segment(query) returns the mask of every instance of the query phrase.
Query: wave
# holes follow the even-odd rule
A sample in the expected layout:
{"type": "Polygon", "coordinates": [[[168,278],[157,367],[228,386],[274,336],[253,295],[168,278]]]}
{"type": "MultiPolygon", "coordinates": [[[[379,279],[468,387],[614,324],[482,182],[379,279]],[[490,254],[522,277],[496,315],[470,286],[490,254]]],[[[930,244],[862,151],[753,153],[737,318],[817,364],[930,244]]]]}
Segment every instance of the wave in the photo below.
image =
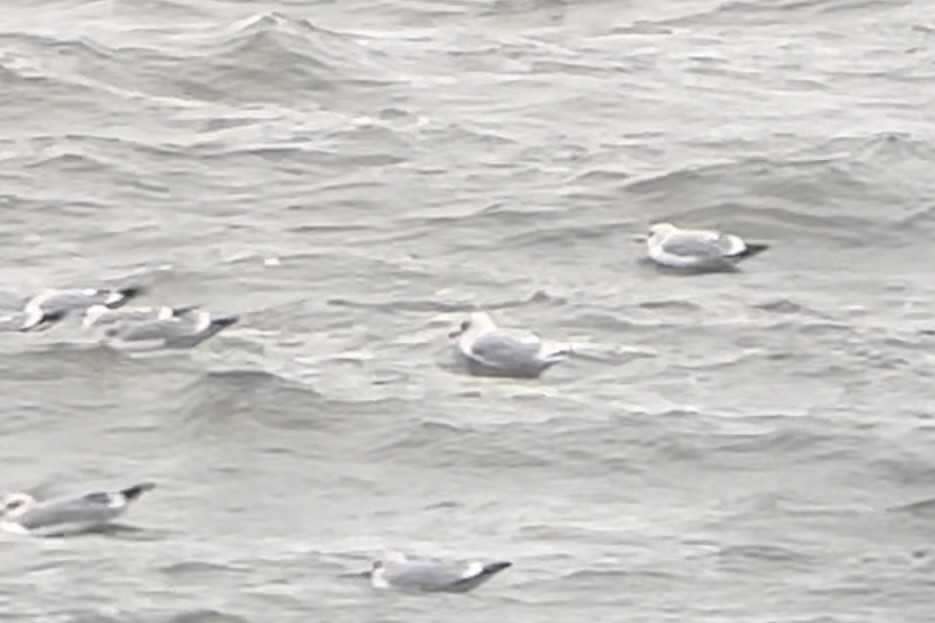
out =
{"type": "MultiPolygon", "coordinates": [[[[404,299],[397,298],[387,301],[372,302],[351,300],[346,298],[332,298],[327,301],[328,305],[360,309],[371,309],[389,311],[401,311],[451,313],[467,313],[478,310],[477,302],[448,302],[435,299],[419,299],[408,296],[404,299]]],[[[527,297],[519,298],[508,298],[497,301],[486,301],[482,308],[487,311],[492,311],[516,308],[532,304],[561,304],[565,302],[564,297],[550,294],[543,290],[537,290],[527,297]]]]}
{"type": "Polygon", "coordinates": [[[520,468],[548,468],[554,464],[554,457],[549,447],[531,443],[520,446],[510,446],[496,433],[482,432],[471,427],[436,421],[399,422],[389,429],[369,451],[376,458],[392,458],[397,461],[422,463],[427,460],[433,467],[444,468],[460,465],[470,465],[475,468],[492,467],[499,469],[520,468]],[[430,447],[432,452],[422,452],[430,447]]]}
{"type": "Polygon", "coordinates": [[[178,393],[180,416],[184,422],[199,425],[206,420],[215,420],[243,419],[254,422],[267,422],[273,420],[291,421],[295,415],[294,404],[306,405],[310,412],[326,401],[311,388],[269,372],[254,370],[230,370],[221,372],[208,372],[192,382],[178,393]]]}
{"type": "Polygon", "coordinates": [[[253,620],[242,616],[214,609],[206,608],[200,608],[167,615],[164,612],[157,620],[167,623],[253,623],[253,620]]]}
{"type": "MultiPolygon", "coordinates": [[[[148,15],[157,16],[162,19],[176,23],[182,20],[191,20],[210,16],[209,12],[205,11],[197,4],[186,2],[178,2],[171,0],[146,0],[146,10],[148,15]]],[[[110,0],[109,9],[117,19],[125,13],[135,18],[139,15],[141,8],[135,0],[110,0]]]]}
{"type": "Polygon", "coordinates": [[[701,226],[744,227],[758,235],[793,238],[812,237],[833,241],[843,246],[863,246],[869,238],[879,245],[898,245],[904,238],[907,230],[928,223],[933,217],[933,206],[921,202],[918,185],[893,185],[893,177],[904,176],[908,179],[929,179],[925,174],[935,163],[935,152],[922,141],[906,135],[889,133],[870,137],[837,139],[798,157],[778,158],[757,157],[685,168],[633,180],[621,190],[633,202],[654,206],[647,220],[669,220],[701,226]]]}
{"type": "Polygon", "coordinates": [[[349,88],[384,87],[392,82],[392,65],[378,52],[359,43],[352,37],[318,27],[307,21],[270,13],[239,22],[220,34],[211,33],[206,37],[192,37],[184,55],[162,48],[156,50],[124,49],[124,53],[146,61],[140,70],[147,73],[158,83],[187,98],[216,102],[281,102],[293,99],[304,108],[315,107],[329,91],[343,91],[349,88]]]}
{"type": "Polygon", "coordinates": [[[926,499],[917,501],[901,505],[894,506],[887,509],[888,512],[895,513],[904,513],[926,519],[935,518],[935,498],[928,498],[926,499]]]}
{"type": "Polygon", "coordinates": [[[0,70],[10,87],[4,91],[20,105],[7,108],[30,110],[21,104],[34,99],[37,105],[60,99],[63,110],[82,104],[82,93],[100,115],[101,103],[109,101],[96,93],[103,91],[123,99],[153,98],[183,102],[295,102],[301,108],[320,107],[323,94],[355,88],[381,88],[393,82],[393,63],[355,38],[318,27],[309,22],[271,12],[242,21],[225,30],[186,31],[160,42],[158,31],[140,31],[140,42],[132,45],[106,45],[89,37],[70,39],[36,34],[0,33],[0,40],[9,50],[0,57],[0,70]]]}
{"type": "Polygon", "coordinates": [[[905,1],[893,3],[888,0],[778,0],[771,2],[762,2],[755,0],[731,0],[706,10],[683,12],[680,5],[673,5],[668,16],[653,20],[639,20],[632,24],[616,28],[615,33],[631,32],[665,34],[670,32],[667,28],[686,28],[706,25],[765,26],[788,23],[790,13],[794,13],[806,21],[811,17],[816,18],[826,15],[831,15],[838,19],[845,19],[840,13],[852,13],[862,16],[866,15],[868,10],[892,11],[894,5],[909,4],[905,1]]]}
{"type": "Polygon", "coordinates": [[[854,453],[847,445],[842,443],[841,434],[821,434],[803,428],[795,429],[788,426],[784,429],[755,434],[741,434],[724,436],[720,439],[711,439],[713,447],[712,451],[725,454],[759,454],[775,457],[780,454],[805,455],[812,457],[854,453]]]}
{"type": "Polygon", "coordinates": [[[800,549],[773,544],[755,543],[726,546],[720,549],[717,555],[719,564],[732,569],[748,568],[759,573],[764,571],[764,565],[788,567],[803,569],[811,568],[817,561],[816,557],[800,549]]]}

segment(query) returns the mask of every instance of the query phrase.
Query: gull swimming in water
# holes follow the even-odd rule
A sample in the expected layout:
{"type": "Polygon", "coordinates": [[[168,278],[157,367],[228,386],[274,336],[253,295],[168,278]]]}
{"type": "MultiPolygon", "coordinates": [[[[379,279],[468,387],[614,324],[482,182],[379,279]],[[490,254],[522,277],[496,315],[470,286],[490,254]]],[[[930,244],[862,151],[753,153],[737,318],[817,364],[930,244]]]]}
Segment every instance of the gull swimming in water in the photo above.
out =
{"type": "Polygon", "coordinates": [[[47,290],[31,298],[25,305],[23,311],[25,318],[19,330],[24,331],[44,330],[74,314],[85,312],[90,306],[99,305],[111,309],[116,309],[143,293],[144,289],[138,286],[129,286],[115,289],[97,288],[53,290],[47,290]]]}
{"type": "Polygon", "coordinates": [[[379,589],[394,589],[406,591],[445,592],[464,593],[473,590],[500,572],[512,566],[512,562],[504,561],[491,562],[449,563],[425,559],[419,560],[411,559],[401,554],[395,554],[384,560],[375,561],[371,569],[362,574],[369,578],[373,587],[379,589]]]}
{"type": "Polygon", "coordinates": [[[55,498],[38,502],[32,495],[22,492],[13,493],[5,497],[0,504],[0,531],[39,536],[62,536],[100,529],[124,512],[130,504],[155,487],[155,483],[145,482],[117,491],[98,491],[75,496],[55,498]]]}
{"type": "Polygon", "coordinates": [[[662,266],[670,268],[698,270],[723,270],[732,269],[736,263],[742,259],[756,255],[768,249],[769,245],[761,243],[748,243],[738,236],[717,231],[681,229],[670,223],[658,223],[651,226],[649,235],[646,241],[649,259],[662,266]]]}
{"type": "Polygon", "coordinates": [[[456,351],[466,362],[472,374],[484,376],[494,376],[524,378],[537,378],[547,369],[567,358],[573,352],[569,344],[545,344],[538,335],[528,331],[498,328],[487,312],[475,312],[461,322],[458,328],[449,334],[450,339],[455,340],[456,351]]]}
{"type": "MultiPolygon", "coordinates": [[[[117,319],[97,327],[103,344],[118,350],[129,351],[149,351],[165,349],[188,349],[196,346],[239,321],[239,316],[232,314],[215,314],[205,311],[195,313],[190,310],[179,315],[168,317],[168,312],[162,311],[162,318],[158,312],[155,317],[141,320],[117,319]]],[[[92,321],[91,329],[95,326],[92,321]]]]}
{"type": "Polygon", "coordinates": [[[120,308],[113,309],[103,305],[93,305],[86,310],[82,322],[82,328],[89,329],[117,323],[132,322],[140,322],[160,320],[169,320],[185,316],[197,310],[199,306],[195,305],[180,307],[171,307],[167,306],[157,307],[140,306],[134,307],[125,306],[120,308]]]}

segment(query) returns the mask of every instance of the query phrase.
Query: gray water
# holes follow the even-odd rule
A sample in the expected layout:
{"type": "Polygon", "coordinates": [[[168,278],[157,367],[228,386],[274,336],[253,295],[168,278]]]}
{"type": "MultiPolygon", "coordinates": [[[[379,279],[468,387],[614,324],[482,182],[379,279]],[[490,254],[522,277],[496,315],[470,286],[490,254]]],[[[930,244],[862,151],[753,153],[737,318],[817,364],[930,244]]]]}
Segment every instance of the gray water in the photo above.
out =
{"type": "Polygon", "coordinates": [[[159,484],[122,519],[139,532],[58,540],[3,538],[0,602],[4,620],[72,622],[599,622],[929,623],[935,563],[935,429],[932,424],[935,195],[935,4],[926,0],[606,0],[364,0],[320,1],[8,0],[0,17],[1,290],[6,313],[45,286],[100,286],[132,276],[153,286],[143,303],[192,304],[243,314],[243,322],[191,352],[138,360],[75,342],[65,328],[40,334],[0,333],[2,490],[40,486],[62,494],[150,479],[159,484]],[[583,355],[530,382],[473,378],[449,367],[448,331],[473,309],[487,308],[498,322],[581,344],[583,355]],[[721,227],[773,246],[735,273],[677,278],[642,266],[636,236],[661,219],[698,227],[721,227]],[[515,566],[469,595],[398,596],[346,577],[389,549],[427,556],[512,560],[515,566]]]}

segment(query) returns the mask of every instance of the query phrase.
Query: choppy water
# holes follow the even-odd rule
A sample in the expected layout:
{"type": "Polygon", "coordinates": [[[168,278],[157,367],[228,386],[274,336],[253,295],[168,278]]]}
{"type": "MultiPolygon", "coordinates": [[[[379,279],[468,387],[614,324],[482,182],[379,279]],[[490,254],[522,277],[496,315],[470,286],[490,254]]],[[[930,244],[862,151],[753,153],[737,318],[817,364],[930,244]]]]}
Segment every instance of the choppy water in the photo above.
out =
{"type": "Polygon", "coordinates": [[[43,286],[93,285],[137,273],[155,285],[148,302],[192,303],[243,313],[244,322],[191,353],[138,361],[72,345],[62,333],[0,335],[2,489],[52,482],[63,492],[150,478],[161,486],[126,516],[143,531],[136,538],[5,539],[0,570],[0,602],[5,620],[186,622],[342,621],[930,622],[935,524],[935,489],[935,429],[931,423],[935,207],[935,4],[921,0],[714,1],[408,0],[313,2],[10,0],[0,18],[1,289],[8,307],[43,286]],[[502,324],[530,327],[549,337],[592,343],[591,356],[556,367],[536,383],[475,379],[446,368],[446,332],[474,305],[490,309],[502,324]],[[662,218],[695,226],[720,226],[774,245],[737,274],[675,279],[640,266],[634,236],[662,218]],[[386,548],[434,556],[507,558],[516,566],[470,595],[412,597],[381,593],[339,574],[361,569],[386,548]]]}

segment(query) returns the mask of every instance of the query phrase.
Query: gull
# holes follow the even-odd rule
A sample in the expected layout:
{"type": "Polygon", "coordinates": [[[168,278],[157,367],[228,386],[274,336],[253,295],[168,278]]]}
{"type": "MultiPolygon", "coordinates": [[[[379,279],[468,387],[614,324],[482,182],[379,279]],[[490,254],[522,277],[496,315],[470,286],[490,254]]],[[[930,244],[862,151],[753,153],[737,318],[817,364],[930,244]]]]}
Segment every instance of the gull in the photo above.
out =
{"type": "Polygon", "coordinates": [[[411,559],[402,554],[394,554],[386,559],[375,561],[370,569],[361,574],[369,578],[373,587],[379,589],[393,589],[411,591],[466,593],[481,585],[500,572],[512,566],[510,561],[457,563],[445,562],[427,559],[411,559]]]}
{"type": "Polygon", "coordinates": [[[702,270],[720,270],[731,269],[741,259],[759,254],[768,249],[769,245],[761,243],[748,243],[738,236],[717,231],[681,229],[670,223],[658,223],[651,226],[648,238],[643,239],[647,245],[649,259],[662,266],[672,268],[702,270]]]}
{"type": "Polygon", "coordinates": [[[573,352],[569,344],[545,344],[538,335],[528,331],[498,328],[487,312],[474,312],[449,334],[449,338],[455,341],[456,352],[467,363],[471,373],[476,375],[524,378],[537,378],[547,369],[567,358],[573,352]]]}
{"type": "Polygon", "coordinates": [[[116,309],[143,293],[144,289],[138,286],[128,286],[114,289],[98,288],[74,289],[51,289],[43,291],[26,302],[23,311],[25,318],[20,331],[29,331],[44,330],[75,313],[80,313],[97,304],[110,309],[116,309]]]}
{"type": "MultiPolygon", "coordinates": [[[[239,316],[232,314],[215,314],[205,311],[194,313],[190,311],[179,315],[168,317],[157,317],[140,320],[117,319],[98,328],[102,343],[117,350],[130,351],[150,351],[164,349],[187,349],[192,348],[239,321],[239,316]]],[[[166,316],[166,312],[161,313],[166,316]]]]}
{"type": "Polygon", "coordinates": [[[155,483],[145,482],[117,491],[97,491],[78,495],[39,501],[28,493],[18,492],[7,495],[0,503],[0,531],[39,536],[62,536],[100,529],[124,512],[130,504],[139,498],[142,494],[155,488],[155,483]]]}
{"type": "Polygon", "coordinates": [[[159,307],[137,306],[132,307],[126,306],[114,309],[98,304],[90,307],[85,311],[82,323],[82,328],[89,329],[122,322],[140,322],[160,320],[169,320],[185,316],[197,310],[199,306],[195,305],[180,307],[163,306],[159,307]]]}

